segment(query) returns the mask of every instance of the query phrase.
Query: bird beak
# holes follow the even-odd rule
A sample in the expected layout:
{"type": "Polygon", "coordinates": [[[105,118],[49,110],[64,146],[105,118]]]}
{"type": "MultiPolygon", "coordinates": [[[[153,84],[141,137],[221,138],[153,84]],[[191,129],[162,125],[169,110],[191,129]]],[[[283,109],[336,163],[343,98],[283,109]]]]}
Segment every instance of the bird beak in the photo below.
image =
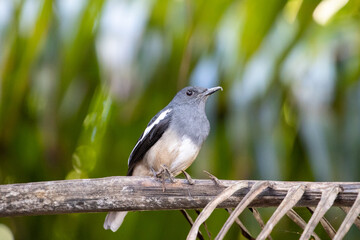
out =
{"type": "Polygon", "coordinates": [[[222,87],[218,86],[217,87],[209,88],[203,93],[204,96],[208,96],[218,91],[219,90],[223,91],[222,87]]]}

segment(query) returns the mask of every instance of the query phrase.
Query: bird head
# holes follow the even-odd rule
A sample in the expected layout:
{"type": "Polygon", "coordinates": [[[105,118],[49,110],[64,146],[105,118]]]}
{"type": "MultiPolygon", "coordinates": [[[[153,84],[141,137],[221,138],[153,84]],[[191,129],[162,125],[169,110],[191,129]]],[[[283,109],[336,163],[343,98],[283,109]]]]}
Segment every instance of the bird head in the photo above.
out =
{"type": "Polygon", "coordinates": [[[178,92],[172,101],[173,104],[181,105],[186,104],[193,104],[191,105],[198,104],[204,104],[209,96],[219,90],[224,90],[219,86],[211,88],[206,88],[194,86],[190,86],[184,88],[178,92]]]}

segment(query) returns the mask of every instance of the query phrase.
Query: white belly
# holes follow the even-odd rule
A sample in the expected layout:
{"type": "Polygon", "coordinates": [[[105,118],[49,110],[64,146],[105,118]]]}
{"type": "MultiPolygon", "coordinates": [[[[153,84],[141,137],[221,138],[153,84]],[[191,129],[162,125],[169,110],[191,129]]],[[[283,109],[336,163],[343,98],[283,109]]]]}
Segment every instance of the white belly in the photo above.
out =
{"type": "Polygon", "coordinates": [[[169,166],[174,175],[178,175],[181,171],[182,170],[186,170],[193,162],[198,154],[199,150],[199,148],[192,142],[190,138],[184,137],[183,137],[179,148],[178,153],[174,161],[169,166]]]}
{"type": "Polygon", "coordinates": [[[199,151],[199,147],[193,143],[191,139],[185,136],[180,138],[175,132],[168,130],[163,135],[158,141],[157,143],[153,145],[145,155],[143,160],[134,168],[134,175],[148,175],[153,176],[152,172],[150,168],[153,168],[156,172],[161,170],[161,165],[166,165],[172,173],[175,176],[181,173],[181,170],[185,170],[190,166],[197,156],[199,151]]]}

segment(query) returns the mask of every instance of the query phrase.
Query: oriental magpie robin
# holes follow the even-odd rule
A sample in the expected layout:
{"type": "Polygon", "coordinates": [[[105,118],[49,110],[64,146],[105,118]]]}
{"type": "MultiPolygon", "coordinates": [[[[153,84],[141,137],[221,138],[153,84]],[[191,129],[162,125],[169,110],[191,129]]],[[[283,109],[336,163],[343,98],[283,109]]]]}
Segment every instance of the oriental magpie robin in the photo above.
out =
{"type": "MultiPolygon", "coordinates": [[[[128,176],[153,176],[155,172],[160,172],[164,166],[175,176],[190,166],[198,154],[202,145],[209,133],[210,129],[210,125],[205,113],[205,104],[208,96],[223,88],[220,87],[206,88],[189,86],[179,91],[168,105],[154,116],[149,123],[130,154],[128,161],[128,176]]],[[[104,224],[104,228],[116,231],[121,225],[127,212],[110,212],[106,217],[104,224]]]]}

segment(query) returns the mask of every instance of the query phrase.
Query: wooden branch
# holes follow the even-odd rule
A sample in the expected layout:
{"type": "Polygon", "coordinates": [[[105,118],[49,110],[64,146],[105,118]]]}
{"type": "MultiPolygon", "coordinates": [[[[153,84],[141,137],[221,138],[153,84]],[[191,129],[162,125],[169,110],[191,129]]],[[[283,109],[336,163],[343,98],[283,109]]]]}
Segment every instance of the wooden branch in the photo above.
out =
{"type": "Polygon", "coordinates": [[[318,223],[323,217],[327,211],[333,204],[337,196],[340,191],[340,189],[338,186],[334,186],[330,188],[323,191],[323,195],[313,214],[304,230],[300,238],[300,240],[304,240],[309,239],[318,223]]]}
{"type": "Polygon", "coordinates": [[[291,188],[288,193],[284,200],[279,206],[276,210],[260,233],[257,238],[259,240],[264,240],[268,237],[275,226],[288,211],[293,208],[293,207],[301,198],[305,191],[304,187],[302,185],[291,188]]]}
{"type": "MultiPolygon", "coordinates": [[[[238,217],[235,221],[237,223],[241,230],[242,235],[247,239],[250,240],[255,240],[255,238],[251,236],[251,233],[250,232],[240,220],[238,217]]],[[[230,214],[234,211],[229,208],[226,208],[226,211],[230,214]]]]}
{"type": "MultiPolygon", "coordinates": [[[[257,208],[250,208],[248,209],[252,212],[253,216],[258,223],[261,229],[263,230],[265,226],[264,220],[263,219],[260,213],[257,208]]],[[[272,240],[272,238],[269,234],[268,240],[272,240]]],[[[286,199],[285,197],[284,201],[286,199]]]]}
{"type": "Polygon", "coordinates": [[[227,199],[240,189],[245,188],[247,184],[244,182],[239,181],[238,183],[232,185],[227,188],[221,193],[214,198],[203,210],[196,220],[189,233],[187,237],[187,240],[191,240],[195,239],[200,226],[211,214],[216,207],[227,199]]]}
{"type": "Polygon", "coordinates": [[[334,236],[333,240],[338,240],[343,239],[345,235],[358,217],[359,217],[360,211],[360,192],[354,204],[345,218],[343,222],[339,228],[338,233],[334,236]]]}
{"type": "MultiPolygon", "coordinates": [[[[304,230],[306,228],[306,224],[307,224],[300,215],[299,215],[292,209],[285,214],[291,219],[291,220],[304,230]]],[[[320,240],[319,236],[314,232],[313,232],[312,236],[314,239],[315,240],[320,240]]]]}
{"type": "Polygon", "coordinates": [[[250,190],[240,202],[229,217],[225,223],[216,237],[215,240],[220,240],[224,239],[225,236],[228,231],[234,222],[237,217],[248,207],[253,200],[269,186],[269,182],[263,181],[265,182],[256,182],[250,190]]]}
{"type": "MultiPolygon", "coordinates": [[[[159,210],[182,209],[199,209],[204,207],[226,188],[241,181],[249,187],[236,191],[233,196],[219,204],[219,208],[235,208],[249,190],[257,181],[242,181],[220,180],[221,185],[215,185],[212,180],[195,180],[195,185],[189,185],[186,180],[177,179],[175,183],[166,183],[166,191],[163,192],[161,183],[150,177],[109,177],[107,178],[54,181],[19,184],[0,185],[0,217],[11,216],[37,215],[86,212],[125,211],[159,210]]],[[[336,199],[334,205],[345,207],[351,207],[357,197],[360,187],[360,183],[310,182],[283,182],[269,181],[270,187],[266,189],[255,199],[250,203],[249,207],[259,207],[278,206],[286,196],[288,190],[295,186],[302,185],[306,186],[306,191],[296,206],[316,206],[321,198],[322,190],[337,185],[342,189],[336,199]]]]}
{"type": "MultiPolygon", "coordinates": [[[[320,223],[327,234],[329,235],[330,239],[333,239],[336,233],[336,231],[335,229],[327,219],[326,219],[324,215],[320,220],[320,223]]],[[[307,207],[307,208],[311,214],[312,215],[313,215],[316,209],[315,207],[307,207]]]]}

